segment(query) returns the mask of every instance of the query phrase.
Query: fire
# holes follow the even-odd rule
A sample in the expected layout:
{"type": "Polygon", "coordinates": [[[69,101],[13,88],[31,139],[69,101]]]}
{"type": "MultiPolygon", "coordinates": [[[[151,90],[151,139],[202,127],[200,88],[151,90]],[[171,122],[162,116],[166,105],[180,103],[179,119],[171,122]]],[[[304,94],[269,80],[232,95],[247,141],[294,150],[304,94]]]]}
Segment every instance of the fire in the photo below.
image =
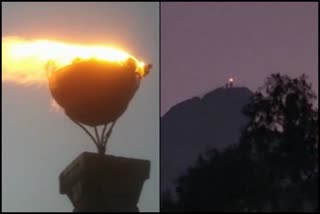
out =
{"type": "Polygon", "coordinates": [[[141,62],[126,52],[114,47],[109,47],[102,45],[93,45],[71,44],[63,42],[43,39],[31,41],[16,37],[4,37],[2,40],[2,60],[3,64],[2,69],[2,81],[11,81],[24,84],[47,84],[47,71],[53,68],[58,68],[69,64],[77,58],[86,59],[93,58],[117,62],[121,63],[130,58],[134,59],[138,67],[137,71],[141,76],[145,76],[145,64],[141,62]]]}
{"type": "Polygon", "coordinates": [[[234,82],[234,78],[230,77],[232,78],[229,78],[229,82],[232,83],[234,82]]]}

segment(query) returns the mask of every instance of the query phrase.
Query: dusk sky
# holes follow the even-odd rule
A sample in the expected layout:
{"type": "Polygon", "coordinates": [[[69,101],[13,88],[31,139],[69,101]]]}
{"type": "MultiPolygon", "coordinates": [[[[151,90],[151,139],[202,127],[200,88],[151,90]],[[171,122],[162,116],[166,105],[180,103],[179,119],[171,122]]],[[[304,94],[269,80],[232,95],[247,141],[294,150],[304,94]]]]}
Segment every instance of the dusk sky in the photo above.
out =
{"type": "MultiPolygon", "coordinates": [[[[91,3],[87,2],[75,3],[16,3],[2,3],[2,38],[9,36],[16,36],[26,39],[50,39],[83,44],[96,43],[110,43],[123,48],[131,54],[147,63],[154,64],[151,73],[142,80],[140,87],[129,105],[127,110],[116,123],[107,148],[107,153],[112,155],[150,160],[151,164],[150,179],[145,182],[138,206],[141,211],[159,211],[159,60],[159,3],[91,3]]],[[[96,152],[96,148],[90,138],[62,112],[54,112],[50,106],[51,97],[47,87],[36,85],[26,86],[2,81],[2,199],[3,211],[54,212],[70,212],[74,209],[67,196],[59,194],[59,175],[71,161],[84,151],[96,152]]]]}
{"type": "Polygon", "coordinates": [[[293,77],[297,77],[304,73],[308,75],[316,94],[318,90],[318,3],[313,2],[273,3],[235,3],[209,2],[207,3],[161,3],[161,115],[168,111],[170,107],[186,99],[206,93],[218,87],[224,86],[230,76],[235,77],[235,86],[244,86],[255,91],[271,73],[279,72],[293,77]]]}

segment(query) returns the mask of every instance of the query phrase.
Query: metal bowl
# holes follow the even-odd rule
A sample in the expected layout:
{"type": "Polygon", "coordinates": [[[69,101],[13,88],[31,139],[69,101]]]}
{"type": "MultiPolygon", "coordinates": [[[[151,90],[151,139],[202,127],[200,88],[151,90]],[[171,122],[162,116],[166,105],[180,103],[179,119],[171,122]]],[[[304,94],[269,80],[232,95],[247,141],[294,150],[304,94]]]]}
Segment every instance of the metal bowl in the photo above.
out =
{"type": "Polygon", "coordinates": [[[76,60],[71,64],[61,68],[54,72],[48,77],[50,92],[57,103],[64,109],[67,116],[73,120],[89,126],[96,126],[106,124],[114,121],[122,115],[126,109],[130,101],[134,95],[139,85],[141,77],[137,72],[137,65],[135,61],[129,58],[126,62],[122,63],[94,59],[84,60],[76,60]]]}

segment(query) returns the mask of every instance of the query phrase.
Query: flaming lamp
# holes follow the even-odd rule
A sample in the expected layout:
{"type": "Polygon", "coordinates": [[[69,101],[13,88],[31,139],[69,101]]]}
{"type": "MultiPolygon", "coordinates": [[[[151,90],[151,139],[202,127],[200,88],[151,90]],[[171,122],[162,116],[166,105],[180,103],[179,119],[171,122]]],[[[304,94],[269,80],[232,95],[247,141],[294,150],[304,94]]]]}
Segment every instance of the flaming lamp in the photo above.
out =
{"type": "Polygon", "coordinates": [[[88,134],[96,146],[98,153],[94,153],[84,152],[69,165],[60,175],[60,193],[68,195],[75,208],[74,212],[91,212],[138,211],[137,203],[145,180],[149,178],[150,162],[146,160],[131,159],[122,157],[117,157],[110,155],[105,155],[107,143],[117,119],[124,113],[138,88],[141,80],[151,70],[151,65],[144,65],[131,56],[123,60],[109,60],[93,58],[85,59],[74,59],[72,63],[68,65],[57,69],[50,60],[47,65],[49,70],[48,81],[51,94],[57,104],[61,106],[68,117],[88,134]],[[94,135],[89,131],[89,127],[94,129],[94,135]],[[100,133],[98,127],[100,125],[104,127],[100,133]]]}
{"type": "Polygon", "coordinates": [[[149,178],[150,166],[150,161],[106,155],[106,145],[117,120],[125,111],[138,88],[142,78],[148,74],[152,66],[147,65],[125,52],[111,47],[99,46],[90,46],[78,44],[74,44],[44,39],[31,41],[18,37],[11,36],[2,38],[3,71],[2,75],[3,81],[12,81],[24,84],[44,84],[48,83],[51,94],[56,103],[62,108],[67,116],[87,133],[94,143],[97,149],[97,153],[84,152],[71,163],[60,175],[60,192],[67,195],[75,207],[74,212],[138,211],[137,203],[145,180],[149,178]],[[47,75],[43,71],[43,65],[46,65],[47,75]]]}

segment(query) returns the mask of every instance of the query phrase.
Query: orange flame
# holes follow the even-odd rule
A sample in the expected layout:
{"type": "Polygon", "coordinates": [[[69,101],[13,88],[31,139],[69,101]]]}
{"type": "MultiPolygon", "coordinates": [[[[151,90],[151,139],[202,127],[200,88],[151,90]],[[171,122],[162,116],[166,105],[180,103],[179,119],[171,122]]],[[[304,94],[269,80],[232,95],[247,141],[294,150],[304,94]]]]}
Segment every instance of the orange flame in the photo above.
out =
{"type": "Polygon", "coordinates": [[[4,37],[2,40],[2,81],[11,81],[22,84],[47,84],[47,71],[51,69],[50,65],[57,67],[61,67],[70,64],[74,59],[79,58],[83,59],[94,58],[110,61],[113,61],[121,63],[130,58],[134,59],[138,67],[137,71],[141,76],[145,76],[145,64],[141,62],[126,52],[116,48],[99,45],[92,46],[77,44],[71,44],[63,42],[42,39],[40,40],[29,41],[18,37],[4,37]]]}

